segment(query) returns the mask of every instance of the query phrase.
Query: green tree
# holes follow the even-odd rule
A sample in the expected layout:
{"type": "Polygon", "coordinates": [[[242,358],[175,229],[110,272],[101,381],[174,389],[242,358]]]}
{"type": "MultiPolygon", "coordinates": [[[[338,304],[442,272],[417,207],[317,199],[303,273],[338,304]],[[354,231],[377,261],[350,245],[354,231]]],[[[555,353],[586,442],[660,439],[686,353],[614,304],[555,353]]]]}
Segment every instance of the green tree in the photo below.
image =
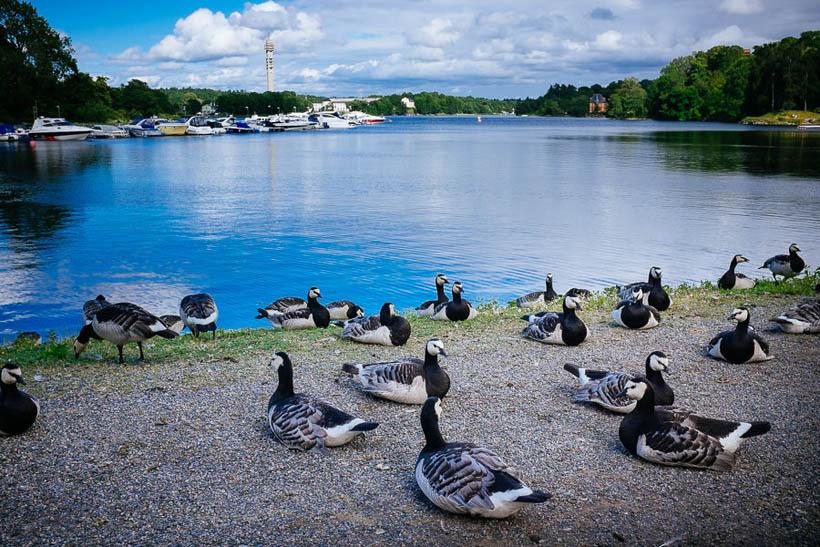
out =
{"type": "Polygon", "coordinates": [[[195,97],[190,97],[184,102],[186,116],[192,116],[200,112],[202,107],[202,103],[195,97]]]}
{"type": "Polygon", "coordinates": [[[635,77],[629,77],[624,80],[616,92],[610,97],[608,107],[608,115],[617,118],[645,118],[647,115],[647,93],[643,88],[635,77]]]}
{"type": "Polygon", "coordinates": [[[70,39],[59,35],[37,12],[30,3],[13,0],[0,0],[0,76],[0,118],[7,120],[29,120],[32,115],[32,107],[37,105],[39,114],[56,114],[57,86],[60,81],[78,71],[70,39]]]}

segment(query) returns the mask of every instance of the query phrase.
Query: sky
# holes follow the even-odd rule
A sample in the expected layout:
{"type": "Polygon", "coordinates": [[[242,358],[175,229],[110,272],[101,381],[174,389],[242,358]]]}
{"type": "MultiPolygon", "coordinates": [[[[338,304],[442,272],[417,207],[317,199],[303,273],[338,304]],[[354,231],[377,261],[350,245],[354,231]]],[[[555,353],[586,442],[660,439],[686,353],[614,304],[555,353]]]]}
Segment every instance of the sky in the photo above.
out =
{"type": "Polygon", "coordinates": [[[137,77],[153,87],[190,87],[266,91],[264,40],[270,36],[275,44],[275,90],[336,97],[427,91],[494,98],[540,97],[552,83],[580,85],[603,84],[628,77],[653,78],[674,58],[717,45],[739,45],[747,48],[820,28],[820,0],[700,0],[673,2],[666,0],[512,0],[504,2],[480,0],[318,0],[272,1],[145,0],[138,2],[67,2],[63,0],[31,1],[51,27],[71,38],[80,71],[108,77],[115,86],[137,77]]]}

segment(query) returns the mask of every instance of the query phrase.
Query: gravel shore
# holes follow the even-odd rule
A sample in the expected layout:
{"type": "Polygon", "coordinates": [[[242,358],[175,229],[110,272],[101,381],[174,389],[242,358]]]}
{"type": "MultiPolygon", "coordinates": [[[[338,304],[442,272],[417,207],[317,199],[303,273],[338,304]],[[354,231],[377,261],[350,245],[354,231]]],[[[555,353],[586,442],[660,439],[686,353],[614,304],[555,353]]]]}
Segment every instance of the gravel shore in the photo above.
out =
{"type": "MultiPolygon", "coordinates": [[[[534,543],[580,545],[741,544],[816,545],[820,524],[818,484],[820,453],[820,336],[777,333],[766,320],[802,299],[790,295],[761,298],[752,312],[752,324],[768,340],[775,358],[765,363],[734,365],[707,358],[704,347],[712,335],[733,326],[725,319],[734,303],[720,300],[702,309],[673,306],[657,329],[638,332],[616,327],[605,310],[579,313],[593,331],[590,340],[575,348],[542,345],[519,336],[525,323],[507,316],[458,325],[416,320],[412,339],[402,348],[363,346],[337,338],[339,330],[327,330],[292,351],[296,390],[317,394],[350,413],[382,425],[326,457],[286,450],[271,437],[265,415],[267,401],[278,380],[267,364],[269,351],[251,347],[228,358],[196,358],[182,362],[152,362],[150,346],[145,364],[112,365],[113,349],[102,363],[86,359],[73,367],[23,368],[30,392],[40,399],[42,411],[32,430],[21,436],[0,440],[4,515],[0,521],[0,544],[260,544],[402,544],[529,545],[534,543]],[[433,333],[443,339],[449,356],[442,361],[454,384],[442,407],[441,426],[445,440],[475,442],[496,450],[533,488],[552,493],[552,499],[500,522],[452,515],[433,507],[416,486],[412,470],[424,439],[418,422],[419,408],[376,399],[362,393],[357,381],[340,372],[341,362],[371,362],[405,355],[422,356],[424,343],[433,333]],[[668,353],[676,404],[714,417],[771,421],[773,430],[742,445],[734,471],[723,473],[652,465],[627,454],[616,435],[621,418],[593,406],[570,403],[577,380],[561,368],[567,361],[592,368],[642,371],[645,357],[655,349],[668,353]]],[[[263,331],[274,345],[306,334],[263,331]]]]}

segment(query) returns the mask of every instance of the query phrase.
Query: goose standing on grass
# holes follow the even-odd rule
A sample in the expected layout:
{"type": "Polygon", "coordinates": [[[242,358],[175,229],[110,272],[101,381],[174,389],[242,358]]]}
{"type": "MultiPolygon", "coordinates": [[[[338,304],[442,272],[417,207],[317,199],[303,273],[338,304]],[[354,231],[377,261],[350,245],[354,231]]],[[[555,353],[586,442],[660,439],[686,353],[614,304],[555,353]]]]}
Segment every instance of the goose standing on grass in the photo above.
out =
{"type": "Polygon", "coordinates": [[[450,387],[450,377],[440,366],[438,360],[439,355],[446,356],[443,342],[438,339],[431,339],[426,343],[424,360],[413,358],[403,358],[395,361],[367,364],[345,363],[342,367],[343,371],[357,376],[366,392],[378,397],[406,404],[423,404],[431,395],[443,399],[450,387]]]}
{"type": "MultiPolygon", "coordinates": [[[[637,377],[625,372],[615,371],[604,371],[590,370],[570,364],[565,364],[564,368],[579,379],[581,386],[577,389],[573,402],[593,402],[613,412],[625,414],[631,412],[635,407],[636,401],[625,396],[618,396],[625,388],[628,381],[632,381],[637,377]]],[[[646,381],[652,385],[656,397],[655,401],[657,405],[671,405],[675,402],[673,389],[666,383],[662,372],[668,372],[668,357],[664,352],[654,351],[647,358],[645,364],[646,381]]]]}
{"type": "Polygon", "coordinates": [[[660,311],[665,311],[671,306],[672,302],[662,285],[662,268],[654,266],[649,269],[648,280],[645,284],[641,282],[633,283],[619,289],[618,295],[623,301],[632,297],[632,292],[635,287],[640,287],[644,293],[649,293],[649,297],[648,304],[660,311]]]}
{"type": "Polygon", "coordinates": [[[179,312],[181,320],[198,339],[200,333],[212,332],[212,339],[215,340],[215,334],[217,327],[216,322],[218,318],[218,309],[212,297],[209,294],[202,293],[185,296],[181,301],[179,307],[179,312]]]}
{"type": "Polygon", "coordinates": [[[547,272],[545,291],[539,291],[530,293],[516,299],[515,302],[518,307],[532,307],[550,302],[558,297],[558,295],[553,288],[552,274],[547,272]]]}
{"type": "Polygon", "coordinates": [[[576,346],[585,340],[588,335],[588,330],[584,322],[577,316],[576,311],[581,309],[580,297],[571,289],[565,296],[562,304],[563,312],[547,312],[521,317],[530,323],[522,332],[524,336],[539,342],[551,344],[560,344],[570,346],[576,346]]]}
{"type": "Polygon", "coordinates": [[[434,300],[429,300],[422,303],[422,304],[415,308],[416,314],[423,317],[433,315],[437,306],[444,303],[448,302],[449,298],[444,291],[444,285],[449,283],[449,282],[444,274],[438,274],[435,279],[437,298],[434,300]]]}
{"type": "Polygon", "coordinates": [[[713,357],[737,364],[752,362],[765,361],[773,358],[770,353],[769,346],[749,325],[750,319],[750,312],[746,307],[734,308],[728,319],[738,321],[735,329],[721,332],[710,341],[707,348],[708,354],[713,357]]]}
{"type": "Polygon", "coordinates": [[[90,324],[95,314],[105,307],[111,306],[111,303],[107,301],[103,295],[99,295],[93,300],[88,300],[83,304],[82,315],[84,325],[90,324]]]}
{"type": "Polygon", "coordinates": [[[736,273],[735,268],[739,263],[748,262],[749,260],[741,254],[738,254],[733,257],[729,268],[721,277],[718,282],[718,287],[722,289],[745,289],[754,288],[756,284],[754,280],[741,273],[736,273]]]}
{"type": "Polygon", "coordinates": [[[721,471],[729,471],[735,463],[735,453],[744,439],[768,432],[772,426],[767,422],[735,422],[704,417],[678,409],[667,409],[655,406],[655,395],[652,386],[641,377],[628,382],[619,396],[625,396],[637,401],[635,409],[624,417],[619,428],[619,437],[625,448],[634,455],[648,461],[664,465],[693,467],[721,471]]]}
{"type": "Polygon", "coordinates": [[[463,288],[461,282],[457,281],[452,285],[452,300],[437,305],[432,316],[432,320],[457,321],[464,321],[472,319],[477,316],[477,312],[469,301],[462,299],[463,288]]]}
{"type": "Polygon", "coordinates": [[[177,338],[178,334],[168,328],[162,320],[136,305],[129,303],[117,303],[99,310],[94,316],[91,323],[83,327],[74,342],[75,360],[84,351],[91,338],[106,340],[116,345],[119,353],[119,364],[124,363],[123,354],[123,345],[127,343],[136,342],[140,353],[139,360],[144,361],[142,342],[157,335],[167,339],[177,338]]]}
{"type": "Polygon", "coordinates": [[[160,318],[166,325],[169,329],[179,334],[184,330],[185,325],[179,315],[166,314],[168,315],[161,315],[160,318]]]}
{"type": "MultiPolygon", "coordinates": [[[[318,298],[322,297],[320,290],[316,287],[312,287],[309,291],[307,297],[307,308],[302,308],[293,310],[283,313],[266,316],[274,328],[282,328],[286,330],[291,330],[312,328],[316,327],[321,328],[326,328],[330,323],[330,315],[326,307],[318,302],[318,298]]],[[[264,309],[259,309],[260,316],[264,316],[264,309]]]]}
{"type": "Polygon", "coordinates": [[[20,367],[14,364],[9,363],[4,365],[0,371],[0,436],[8,436],[20,434],[28,430],[37,418],[39,411],[39,404],[35,399],[25,392],[18,389],[18,384],[26,385],[20,367]]]}
{"type": "Polygon", "coordinates": [[[612,317],[617,324],[623,327],[631,329],[647,329],[659,326],[661,319],[659,311],[654,307],[648,304],[650,294],[643,291],[641,286],[636,286],[632,292],[632,298],[621,302],[617,305],[616,309],[612,311],[612,317]]]}
{"type": "Polygon", "coordinates": [[[296,297],[285,297],[277,300],[264,308],[258,308],[258,315],[254,318],[259,319],[266,318],[270,320],[275,316],[283,314],[288,312],[307,308],[307,303],[304,299],[296,297]]]}
{"type": "Polygon", "coordinates": [[[278,370],[278,386],[269,400],[267,414],[269,426],[275,438],[289,449],[313,452],[328,455],[327,447],[335,447],[348,443],[358,435],[376,428],[380,424],[361,420],[333,407],[320,398],[300,393],[294,393],[293,382],[293,370],[291,360],[285,352],[277,352],[269,364],[278,370]]]}
{"type": "Polygon", "coordinates": [[[805,267],[805,261],[797,254],[800,249],[796,243],[792,243],[789,248],[789,255],[777,255],[768,259],[764,263],[759,269],[769,269],[772,273],[774,279],[777,283],[777,275],[781,275],[784,279],[793,277],[799,274],[805,267]]]}
{"type": "Polygon", "coordinates": [[[770,321],[777,323],[780,329],[788,333],[796,334],[805,333],[820,333],[820,299],[812,299],[797,305],[784,312],[770,321]]]}
{"type": "Polygon", "coordinates": [[[354,319],[341,323],[335,323],[342,328],[341,337],[350,339],[359,343],[374,344],[389,346],[400,346],[405,344],[409,338],[411,331],[411,325],[405,318],[396,314],[392,303],[388,302],[381,307],[379,315],[373,315],[354,319]]]}
{"type": "Polygon", "coordinates": [[[346,320],[364,316],[364,310],[350,301],[344,300],[330,302],[326,307],[330,315],[330,320],[346,320]]]}
{"type": "Polygon", "coordinates": [[[422,491],[433,504],[446,511],[490,518],[504,518],[516,512],[528,504],[544,502],[552,496],[547,493],[532,490],[518,479],[508,465],[493,451],[470,443],[448,443],[444,441],[439,428],[439,419],[441,412],[441,401],[436,397],[429,397],[423,405],[420,420],[426,443],[418,457],[415,469],[416,481],[422,491]]]}

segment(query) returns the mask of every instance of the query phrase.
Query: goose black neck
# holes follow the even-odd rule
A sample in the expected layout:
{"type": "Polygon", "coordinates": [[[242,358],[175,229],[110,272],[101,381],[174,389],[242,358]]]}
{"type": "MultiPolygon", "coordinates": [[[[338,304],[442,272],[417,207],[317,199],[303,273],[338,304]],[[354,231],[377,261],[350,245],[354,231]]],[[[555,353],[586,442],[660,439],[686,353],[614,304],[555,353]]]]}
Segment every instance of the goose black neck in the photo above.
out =
{"type": "Polygon", "coordinates": [[[96,339],[95,333],[91,324],[83,326],[83,327],[77,337],[76,340],[82,344],[87,344],[90,340],[90,338],[95,337],[96,339]]]}
{"type": "Polygon", "coordinates": [[[546,292],[550,292],[551,291],[553,287],[552,278],[547,278],[546,281],[546,292]]]}
{"type": "Polygon", "coordinates": [[[650,416],[654,415],[655,399],[655,395],[651,386],[647,385],[647,387],[642,398],[638,400],[635,408],[632,412],[646,416],[650,416]]]}
{"type": "Polygon", "coordinates": [[[318,302],[317,298],[310,295],[308,297],[308,307],[311,308],[315,307],[315,306],[319,305],[318,302]]]}
{"type": "Polygon", "coordinates": [[[5,382],[0,382],[0,391],[7,395],[14,395],[18,393],[18,387],[17,383],[9,384],[3,383],[5,382]]]}
{"type": "Polygon", "coordinates": [[[738,324],[735,330],[736,333],[741,334],[746,334],[748,331],[750,319],[750,317],[746,317],[748,318],[744,321],[738,322],[738,324]]]}
{"type": "Polygon", "coordinates": [[[392,316],[389,305],[384,304],[380,311],[380,323],[383,325],[389,325],[392,320],[392,316]]]}
{"type": "Polygon", "coordinates": [[[434,450],[442,447],[446,444],[440,432],[438,415],[437,416],[433,405],[427,405],[423,410],[421,416],[421,424],[425,437],[426,444],[423,451],[434,450]]]}
{"type": "Polygon", "coordinates": [[[738,258],[734,257],[733,258],[730,265],[729,271],[734,272],[735,268],[737,264],[737,259],[738,258]]]}
{"type": "Polygon", "coordinates": [[[294,394],[293,385],[293,372],[292,365],[289,360],[290,359],[285,358],[283,364],[279,367],[278,374],[278,385],[273,397],[277,400],[283,399],[291,396],[294,394]]]}
{"type": "Polygon", "coordinates": [[[460,292],[453,292],[452,295],[452,301],[457,304],[461,303],[462,299],[461,294],[460,292]]]}
{"type": "Polygon", "coordinates": [[[565,298],[562,304],[564,316],[571,316],[575,315],[575,308],[569,308],[566,303],[566,298],[565,298]]]}
{"type": "Polygon", "coordinates": [[[437,300],[442,301],[450,300],[449,299],[445,292],[443,284],[436,284],[437,300]]]}
{"type": "Polygon", "coordinates": [[[423,365],[425,369],[434,369],[438,368],[438,359],[437,355],[433,355],[426,351],[425,352],[424,365],[423,365]]]}
{"type": "Polygon", "coordinates": [[[658,370],[653,369],[647,361],[645,375],[647,379],[657,385],[661,385],[665,384],[662,372],[658,370]]]}

